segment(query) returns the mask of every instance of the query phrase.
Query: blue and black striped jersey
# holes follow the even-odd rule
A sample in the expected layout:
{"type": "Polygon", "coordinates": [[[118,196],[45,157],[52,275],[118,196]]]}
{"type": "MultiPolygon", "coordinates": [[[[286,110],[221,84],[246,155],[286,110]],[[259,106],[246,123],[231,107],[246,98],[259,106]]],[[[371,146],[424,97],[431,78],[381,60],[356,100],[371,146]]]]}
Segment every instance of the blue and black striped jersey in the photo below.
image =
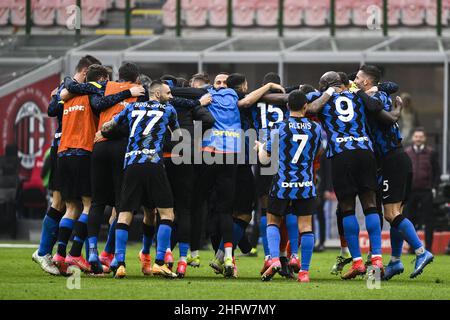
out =
{"type": "MultiPolygon", "coordinates": [[[[339,153],[349,150],[353,150],[360,149],[374,151],[367,126],[366,112],[364,104],[360,97],[348,91],[342,92],[333,94],[318,115],[327,134],[327,157],[330,158],[339,153]]],[[[307,93],[308,102],[312,102],[321,96],[320,92],[307,93]]]]}
{"type": "Polygon", "coordinates": [[[124,168],[133,164],[150,162],[155,163],[162,161],[163,155],[163,138],[168,126],[173,130],[179,128],[176,111],[172,105],[168,104],[162,104],[156,101],[150,101],[146,102],[137,102],[128,104],[119,114],[114,117],[114,121],[118,124],[128,124],[130,133],[128,140],[128,144],[124,162],[124,168]]]}
{"type": "Polygon", "coordinates": [[[56,117],[58,125],[54,135],[54,138],[52,142],[52,147],[58,148],[57,147],[59,146],[61,137],[62,127],[62,121],[64,105],[64,101],[61,100],[60,94],[61,92],[64,88],[64,83],[61,83],[55,95],[52,96],[48,109],[47,113],[49,117],[56,117]]]}
{"type": "MultiPolygon", "coordinates": [[[[388,125],[382,123],[377,120],[374,114],[368,113],[368,121],[369,127],[372,137],[374,144],[374,148],[377,155],[382,156],[386,155],[390,151],[397,148],[401,145],[402,138],[398,124],[388,125]]],[[[371,97],[382,102],[384,110],[388,112],[392,111],[392,100],[387,93],[382,91],[378,91],[371,97]]]]}
{"type": "Polygon", "coordinates": [[[252,107],[252,117],[255,129],[260,130],[271,129],[276,123],[281,122],[285,119],[289,117],[289,112],[286,105],[272,105],[264,102],[260,102],[252,107]]]}
{"type": "Polygon", "coordinates": [[[278,135],[278,158],[279,166],[278,171],[274,176],[270,193],[271,197],[282,199],[307,199],[316,196],[316,188],[314,183],[313,168],[313,162],[321,144],[321,128],[320,124],[305,117],[291,117],[274,125],[266,146],[266,152],[271,153],[275,147],[272,142],[276,141],[275,135],[278,135]]]}

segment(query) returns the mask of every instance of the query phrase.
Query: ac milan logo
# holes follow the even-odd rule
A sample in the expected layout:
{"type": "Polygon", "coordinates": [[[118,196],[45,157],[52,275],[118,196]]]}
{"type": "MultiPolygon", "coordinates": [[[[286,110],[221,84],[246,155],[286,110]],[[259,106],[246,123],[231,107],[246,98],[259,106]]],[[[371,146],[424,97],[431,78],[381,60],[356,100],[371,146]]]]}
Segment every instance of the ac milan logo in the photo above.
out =
{"type": "Polygon", "coordinates": [[[35,164],[35,157],[41,155],[43,146],[45,141],[45,131],[43,114],[36,103],[30,101],[23,104],[20,108],[15,120],[15,129],[16,139],[18,146],[18,154],[21,159],[21,165],[26,169],[32,169],[35,164]]]}

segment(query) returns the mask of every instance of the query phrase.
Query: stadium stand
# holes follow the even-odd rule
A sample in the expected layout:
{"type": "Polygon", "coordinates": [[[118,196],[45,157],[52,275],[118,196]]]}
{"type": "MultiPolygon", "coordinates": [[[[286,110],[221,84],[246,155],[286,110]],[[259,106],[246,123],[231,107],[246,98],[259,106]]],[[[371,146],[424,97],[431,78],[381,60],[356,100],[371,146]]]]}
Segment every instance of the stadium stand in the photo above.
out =
{"type": "Polygon", "coordinates": [[[255,16],[256,0],[243,0],[241,1],[233,1],[233,23],[235,26],[246,27],[253,26],[255,22],[255,16]]]}
{"type": "Polygon", "coordinates": [[[210,2],[209,13],[209,23],[211,26],[218,27],[223,27],[227,25],[227,18],[228,20],[227,11],[227,5],[224,1],[220,0],[211,0],[210,2]]]}
{"type": "Polygon", "coordinates": [[[302,22],[302,11],[306,0],[286,0],[284,3],[284,17],[283,22],[285,26],[289,27],[293,27],[300,26],[302,22]]]}
{"type": "Polygon", "coordinates": [[[209,6],[209,0],[182,0],[182,12],[184,12],[187,26],[192,27],[201,27],[207,25],[207,18],[209,6]]]}
{"type": "Polygon", "coordinates": [[[279,3],[271,0],[258,0],[256,3],[256,24],[260,26],[276,26],[278,21],[278,9],[279,3]]]}

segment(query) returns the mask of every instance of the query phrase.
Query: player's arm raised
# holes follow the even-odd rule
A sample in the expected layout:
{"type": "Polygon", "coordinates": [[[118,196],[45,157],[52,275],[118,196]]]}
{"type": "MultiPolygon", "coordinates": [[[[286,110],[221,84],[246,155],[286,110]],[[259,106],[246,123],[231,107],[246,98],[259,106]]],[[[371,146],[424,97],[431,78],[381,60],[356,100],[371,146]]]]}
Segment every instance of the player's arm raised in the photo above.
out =
{"type": "Polygon", "coordinates": [[[390,125],[394,124],[399,120],[403,106],[403,102],[401,98],[397,95],[395,103],[393,104],[393,108],[394,109],[389,112],[383,110],[377,114],[377,120],[384,123],[385,124],[390,125]]]}
{"type": "Polygon", "coordinates": [[[332,87],[331,87],[326,90],[326,91],[322,93],[322,95],[313,101],[307,104],[307,113],[310,114],[316,114],[320,112],[333,94],[335,91],[336,93],[336,88],[332,87]]]}
{"type": "Polygon", "coordinates": [[[133,87],[128,90],[125,90],[115,94],[104,96],[98,93],[89,96],[90,104],[94,111],[99,112],[103,111],[130,97],[139,97],[145,95],[145,87],[138,85],[133,87]]]}
{"type": "Polygon", "coordinates": [[[241,108],[246,108],[250,107],[260,100],[268,91],[273,90],[278,90],[284,93],[285,93],[285,90],[281,85],[273,83],[267,83],[267,84],[253,91],[247,95],[242,99],[238,101],[238,107],[241,108]]]}

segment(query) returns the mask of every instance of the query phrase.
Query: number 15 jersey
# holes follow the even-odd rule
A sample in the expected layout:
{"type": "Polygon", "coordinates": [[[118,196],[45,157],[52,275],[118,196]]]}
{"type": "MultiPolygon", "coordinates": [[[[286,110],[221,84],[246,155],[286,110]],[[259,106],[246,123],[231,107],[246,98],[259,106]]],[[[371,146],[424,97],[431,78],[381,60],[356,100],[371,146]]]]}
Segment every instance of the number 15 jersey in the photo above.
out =
{"type": "Polygon", "coordinates": [[[137,102],[128,104],[120,113],[113,118],[117,124],[128,124],[130,133],[128,140],[127,151],[125,155],[124,168],[133,164],[150,162],[155,163],[161,162],[163,149],[163,138],[168,126],[173,130],[178,129],[179,127],[176,110],[171,104],[162,104],[156,101],[150,101],[146,102],[137,102]]]}
{"type": "Polygon", "coordinates": [[[276,147],[278,147],[278,158],[271,161],[279,161],[279,166],[278,171],[273,178],[270,196],[275,198],[295,200],[298,199],[307,199],[316,196],[316,191],[314,183],[313,168],[313,162],[321,143],[321,128],[320,124],[304,117],[291,117],[281,122],[275,124],[266,145],[266,150],[269,154],[274,153],[276,147]],[[277,136],[279,145],[275,145],[277,136]]]}
{"type": "MultiPolygon", "coordinates": [[[[367,126],[366,116],[364,103],[357,95],[348,91],[344,91],[340,93],[334,93],[318,115],[327,134],[327,157],[330,158],[339,153],[349,150],[369,150],[373,152],[373,147],[367,126]]],[[[307,95],[308,102],[312,102],[321,96],[321,92],[312,92],[307,95]]]]}

